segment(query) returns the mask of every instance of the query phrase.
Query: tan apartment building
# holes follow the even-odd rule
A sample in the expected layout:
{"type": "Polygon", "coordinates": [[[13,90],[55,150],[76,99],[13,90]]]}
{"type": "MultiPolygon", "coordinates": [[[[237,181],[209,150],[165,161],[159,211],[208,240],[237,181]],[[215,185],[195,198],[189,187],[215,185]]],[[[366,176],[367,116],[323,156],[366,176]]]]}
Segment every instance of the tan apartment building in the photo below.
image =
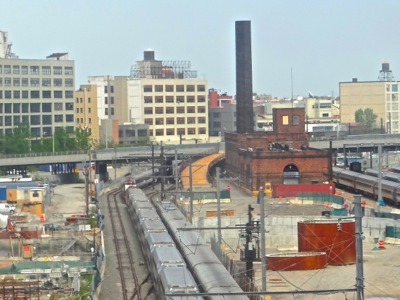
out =
{"type": "MultiPolygon", "coordinates": [[[[197,78],[197,72],[190,70],[190,63],[186,61],[159,61],[154,59],[154,51],[149,50],[144,52],[144,60],[139,62],[132,68],[130,76],[101,76],[88,78],[90,83],[97,85],[98,113],[100,119],[116,119],[120,125],[136,125],[145,124],[149,126],[150,139],[157,142],[176,143],[182,141],[208,141],[208,106],[207,102],[208,92],[207,80],[197,78]]],[[[124,143],[123,139],[119,139],[119,143],[124,143]]]]}
{"type": "Polygon", "coordinates": [[[97,108],[97,85],[81,85],[79,90],[75,91],[75,113],[76,127],[86,128],[90,129],[91,137],[97,144],[100,138],[99,127],[99,120],[97,108]]]}
{"type": "Polygon", "coordinates": [[[340,94],[340,117],[341,123],[355,123],[355,112],[359,109],[371,108],[377,116],[377,127],[384,126],[387,133],[400,133],[399,122],[399,81],[358,81],[354,78],[352,82],[339,82],[340,94]]]}

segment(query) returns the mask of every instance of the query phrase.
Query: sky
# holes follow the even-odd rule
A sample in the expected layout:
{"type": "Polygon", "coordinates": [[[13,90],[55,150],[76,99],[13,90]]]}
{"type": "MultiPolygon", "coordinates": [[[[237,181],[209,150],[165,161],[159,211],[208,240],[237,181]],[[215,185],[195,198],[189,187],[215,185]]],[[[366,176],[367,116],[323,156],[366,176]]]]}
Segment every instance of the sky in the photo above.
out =
{"type": "Polygon", "coordinates": [[[198,77],[208,79],[208,87],[233,96],[236,92],[235,39],[235,20],[251,20],[252,37],[253,93],[268,94],[277,97],[307,96],[309,92],[316,96],[339,96],[339,82],[345,82],[357,77],[359,81],[377,81],[384,61],[389,62],[395,79],[400,80],[400,40],[398,36],[400,25],[400,0],[337,0],[333,1],[313,0],[242,0],[117,0],[113,1],[93,0],[33,0],[3,1],[0,10],[0,30],[8,32],[9,40],[12,44],[12,52],[24,59],[43,59],[54,52],[68,52],[70,59],[75,61],[76,77],[76,87],[88,83],[88,77],[105,75],[128,76],[133,65],[143,59],[144,50],[153,49],[157,60],[191,61],[191,69],[198,71],[198,77]]]}

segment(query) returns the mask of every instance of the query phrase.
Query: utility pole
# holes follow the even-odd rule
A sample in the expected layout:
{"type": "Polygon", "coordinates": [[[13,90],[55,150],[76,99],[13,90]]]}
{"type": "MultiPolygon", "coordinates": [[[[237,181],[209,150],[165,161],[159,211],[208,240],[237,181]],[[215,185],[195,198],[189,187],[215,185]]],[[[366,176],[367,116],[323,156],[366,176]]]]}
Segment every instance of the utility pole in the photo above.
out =
{"type": "Polygon", "coordinates": [[[189,205],[190,205],[189,209],[189,213],[190,219],[189,218],[190,223],[192,223],[193,217],[193,193],[192,188],[193,190],[192,175],[192,161],[190,157],[189,159],[189,205]]]}
{"type": "Polygon", "coordinates": [[[246,246],[245,250],[246,270],[246,274],[248,278],[252,281],[253,281],[253,267],[254,249],[252,241],[252,231],[253,227],[252,220],[252,213],[253,209],[251,205],[248,205],[248,222],[246,225],[246,246]]]}
{"type": "Polygon", "coordinates": [[[83,174],[85,177],[85,200],[86,212],[86,216],[89,216],[89,182],[88,178],[89,176],[89,172],[87,168],[85,168],[83,172],[83,174]]]}
{"type": "Polygon", "coordinates": [[[362,212],[361,199],[361,195],[354,195],[354,202],[355,208],[354,206],[355,218],[355,226],[356,248],[356,286],[357,300],[364,300],[364,284],[363,261],[363,253],[362,238],[363,240],[362,231],[362,212]]]}
{"type": "Polygon", "coordinates": [[[265,213],[264,208],[265,210],[264,203],[264,192],[263,187],[260,187],[259,193],[260,209],[260,229],[261,249],[261,264],[262,284],[262,291],[266,291],[266,258],[265,247],[266,249],[265,240],[265,213]]]}
{"type": "Polygon", "coordinates": [[[378,205],[379,207],[382,203],[383,202],[382,197],[382,163],[381,159],[382,155],[382,145],[378,145],[378,205]]]}
{"type": "Polygon", "coordinates": [[[176,192],[177,192],[179,188],[179,184],[178,180],[179,182],[178,165],[178,160],[177,149],[175,148],[174,167],[175,183],[175,188],[176,192]]]}
{"type": "Polygon", "coordinates": [[[160,156],[160,170],[161,188],[161,201],[165,200],[164,199],[165,187],[164,188],[165,167],[164,150],[164,148],[162,142],[159,143],[161,143],[160,156]]]}
{"type": "Polygon", "coordinates": [[[217,206],[217,213],[218,221],[217,225],[218,227],[218,231],[217,236],[218,234],[218,240],[219,250],[221,249],[222,241],[222,233],[221,226],[222,228],[221,215],[221,208],[220,189],[220,167],[216,167],[216,178],[217,206]]]}
{"type": "Polygon", "coordinates": [[[153,177],[152,184],[152,188],[154,191],[155,187],[155,166],[154,149],[154,143],[151,144],[152,161],[152,179],[153,177]]]}

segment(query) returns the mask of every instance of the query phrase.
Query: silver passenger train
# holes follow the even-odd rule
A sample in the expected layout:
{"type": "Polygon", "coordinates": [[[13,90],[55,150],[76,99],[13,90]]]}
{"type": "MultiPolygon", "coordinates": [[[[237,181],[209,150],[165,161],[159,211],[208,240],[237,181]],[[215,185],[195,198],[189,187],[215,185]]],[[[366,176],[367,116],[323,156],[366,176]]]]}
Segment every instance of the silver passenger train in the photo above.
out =
{"type": "MultiPolygon", "coordinates": [[[[379,179],[377,174],[378,173],[368,169],[366,173],[361,173],[337,167],[333,167],[332,171],[333,177],[336,187],[345,189],[355,193],[359,193],[370,197],[378,201],[379,187],[379,179]]],[[[381,183],[382,200],[389,204],[396,206],[400,206],[400,182],[395,181],[393,176],[389,177],[387,173],[382,175],[380,185],[381,183]]]]}
{"type": "Polygon", "coordinates": [[[189,296],[174,299],[182,299],[239,300],[244,300],[249,298],[243,295],[212,295],[204,297],[188,294],[201,293],[214,293],[218,294],[235,293],[242,293],[242,290],[210,248],[200,236],[197,230],[180,231],[179,228],[187,227],[194,229],[177,207],[172,202],[163,202],[154,206],[141,189],[130,187],[127,191],[129,195],[127,205],[131,219],[137,230],[143,251],[153,280],[159,293],[166,299],[165,294],[184,293],[189,296]],[[155,215],[148,211],[157,211],[160,219],[156,219],[155,215]]]}

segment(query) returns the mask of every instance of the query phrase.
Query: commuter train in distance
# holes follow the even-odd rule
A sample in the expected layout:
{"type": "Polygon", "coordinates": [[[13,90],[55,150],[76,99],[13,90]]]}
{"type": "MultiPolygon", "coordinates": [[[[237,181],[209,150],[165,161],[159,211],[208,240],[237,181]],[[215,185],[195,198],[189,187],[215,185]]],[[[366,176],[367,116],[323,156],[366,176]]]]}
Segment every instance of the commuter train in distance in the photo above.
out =
{"type": "Polygon", "coordinates": [[[333,167],[332,170],[333,180],[335,183],[336,187],[344,189],[354,193],[358,193],[364,195],[373,199],[378,200],[379,190],[381,187],[382,199],[385,203],[398,207],[400,206],[400,175],[397,182],[397,176],[393,173],[382,173],[380,181],[379,178],[379,174],[376,170],[369,169],[362,173],[349,170],[338,167],[333,167]]]}

